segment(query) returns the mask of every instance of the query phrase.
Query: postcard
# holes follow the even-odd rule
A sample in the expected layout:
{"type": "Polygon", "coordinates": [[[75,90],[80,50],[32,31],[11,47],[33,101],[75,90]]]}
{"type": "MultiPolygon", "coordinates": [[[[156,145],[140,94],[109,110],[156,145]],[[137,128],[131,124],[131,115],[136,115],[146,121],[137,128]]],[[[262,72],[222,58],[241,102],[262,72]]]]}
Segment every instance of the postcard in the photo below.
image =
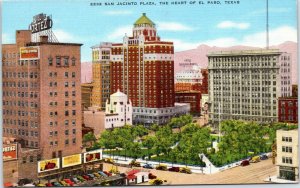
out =
{"type": "Polygon", "coordinates": [[[196,185],[291,184],[299,184],[298,103],[297,0],[228,0],[76,0],[72,1],[62,0],[3,0],[2,5],[2,40],[1,49],[2,109],[3,187],[123,186],[142,185],[196,185]]]}

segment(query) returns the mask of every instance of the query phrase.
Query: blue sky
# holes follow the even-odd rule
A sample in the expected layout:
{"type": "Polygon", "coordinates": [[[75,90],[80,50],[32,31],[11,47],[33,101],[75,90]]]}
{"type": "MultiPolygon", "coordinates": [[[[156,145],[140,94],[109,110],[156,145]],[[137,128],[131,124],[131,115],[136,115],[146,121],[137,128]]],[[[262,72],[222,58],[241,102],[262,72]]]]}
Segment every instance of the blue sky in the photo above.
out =
{"type": "MultiPolygon", "coordinates": [[[[90,6],[91,2],[119,2],[113,0],[38,0],[12,0],[8,1],[4,0],[2,7],[2,43],[15,43],[15,30],[27,29],[32,20],[33,16],[40,13],[51,14],[53,21],[53,30],[55,34],[60,42],[71,42],[82,43],[82,61],[91,61],[91,51],[90,47],[101,42],[121,42],[125,33],[131,35],[132,24],[145,12],[150,19],[157,24],[158,33],[162,40],[174,41],[176,51],[192,49],[202,44],[213,46],[226,47],[236,45],[245,45],[262,47],[265,45],[266,5],[266,0],[240,0],[240,5],[230,5],[221,0],[222,5],[210,5],[204,0],[205,5],[189,5],[190,0],[187,1],[187,5],[170,5],[171,1],[165,0],[169,2],[169,5],[159,5],[159,0],[153,1],[157,4],[154,6],[139,5],[135,6],[124,5],[122,6],[90,6]]],[[[286,41],[297,41],[296,0],[269,0],[270,15],[270,45],[276,45],[286,41]]],[[[151,2],[148,0],[120,0],[120,2],[151,2]]]]}

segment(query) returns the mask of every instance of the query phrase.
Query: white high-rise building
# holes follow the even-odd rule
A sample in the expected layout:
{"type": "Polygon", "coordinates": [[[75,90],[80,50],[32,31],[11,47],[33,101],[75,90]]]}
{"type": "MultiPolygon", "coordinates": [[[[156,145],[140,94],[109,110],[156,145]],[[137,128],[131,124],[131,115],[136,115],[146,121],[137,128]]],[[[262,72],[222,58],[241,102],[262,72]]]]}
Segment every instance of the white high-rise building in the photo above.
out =
{"type": "Polygon", "coordinates": [[[280,69],[280,58],[282,53],[274,49],[268,50],[231,51],[223,52],[213,52],[208,54],[209,66],[209,100],[211,104],[210,113],[210,119],[213,123],[217,123],[220,115],[220,121],[225,120],[232,119],[261,122],[273,122],[278,121],[278,102],[277,98],[281,96],[281,77],[279,73],[280,69]]]}

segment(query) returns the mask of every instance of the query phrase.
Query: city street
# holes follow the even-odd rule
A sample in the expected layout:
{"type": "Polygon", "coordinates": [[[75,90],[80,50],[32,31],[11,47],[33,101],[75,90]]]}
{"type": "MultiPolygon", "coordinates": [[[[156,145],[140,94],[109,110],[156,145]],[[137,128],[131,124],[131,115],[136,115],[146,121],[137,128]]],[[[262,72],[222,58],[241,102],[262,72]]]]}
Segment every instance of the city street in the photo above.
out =
{"type": "MultiPolygon", "coordinates": [[[[163,185],[186,184],[238,184],[267,183],[263,181],[270,175],[271,176],[276,175],[276,166],[272,164],[272,160],[270,159],[268,160],[262,161],[258,163],[252,163],[248,166],[242,167],[241,166],[231,169],[218,173],[210,175],[196,174],[185,174],[174,172],[162,171],[151,169],[150,171],[160,179],[168,181],[163,185]]],[[[122,173],[130,170],[130,168],[122,167],[118,167],[118,170],[122,173]]],[[[110,170],[112,165],[105,163],[104,166],[104,170],[110,170]]],[[[148,183],[143,184],[148,186],[148,183]]]]}

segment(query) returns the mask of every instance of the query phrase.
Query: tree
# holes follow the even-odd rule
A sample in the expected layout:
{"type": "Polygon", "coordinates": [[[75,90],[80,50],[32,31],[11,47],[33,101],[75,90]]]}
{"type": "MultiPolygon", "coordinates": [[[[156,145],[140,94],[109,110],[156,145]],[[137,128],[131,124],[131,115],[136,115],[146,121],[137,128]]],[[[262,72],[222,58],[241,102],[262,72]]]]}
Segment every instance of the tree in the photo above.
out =
{"type": "Polygon", "coordinates": [[[95,136],[92,132],[89,132],[83,136],[83,141],[86,142],[92,141],[92,142],[96,141],[96,137],[95,136]]]}
{"type": "Polygon", "coordinates": [[[134,156],[134,159],[137,159],[140,154],[141,156],[141,145],[139,143],[135,142],[132,144],[132,147],[130,149],[134,156]]]}
{"type": "Polygon", "coordinates": [[[156,142],[156,137],[154,136],[146,136],[142,144],[143,144],[143,146],[147,148],[148,152],[148,159],[150,159],[150,155],[149,150],[154,147],[154,146],[156,142]]]}

